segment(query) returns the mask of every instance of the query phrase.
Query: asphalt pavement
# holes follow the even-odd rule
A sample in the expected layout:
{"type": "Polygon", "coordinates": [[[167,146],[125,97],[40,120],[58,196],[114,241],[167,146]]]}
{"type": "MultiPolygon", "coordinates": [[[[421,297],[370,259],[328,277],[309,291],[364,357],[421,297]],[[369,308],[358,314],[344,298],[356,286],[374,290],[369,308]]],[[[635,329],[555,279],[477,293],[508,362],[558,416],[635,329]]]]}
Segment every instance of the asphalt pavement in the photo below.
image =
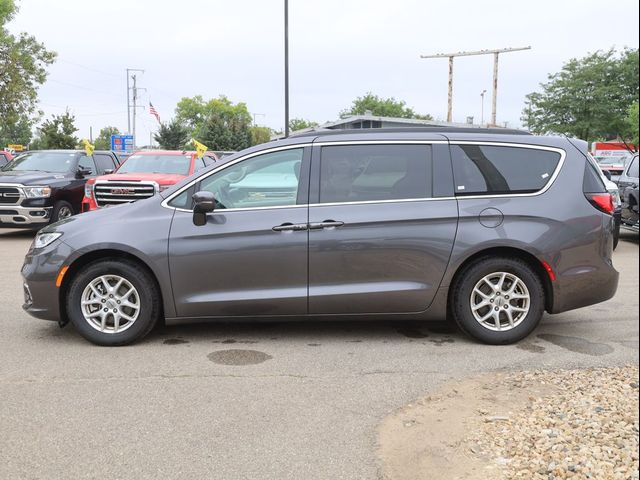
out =
{"type": "Polygon", "coordinates": [[[447,324],[408,322],[219,323],[160,328],[139,345],[117,348],[93,347],[69,327],[61,329],[54,323],[34,319],[22,312],[20,265],[34,233],[0,229],[0,479],[108,478],[113,479],[377,479],[382,478],[376,453],[378,425],[387,414],[432,391],[446,381],[489,371],[638,364],[638,234],[624,232],[613,262],[621,274],[618,295],[606,303],[553,316],[547,315],[531,337],[517,345],[499,347],[476,344],[447,324]]]}

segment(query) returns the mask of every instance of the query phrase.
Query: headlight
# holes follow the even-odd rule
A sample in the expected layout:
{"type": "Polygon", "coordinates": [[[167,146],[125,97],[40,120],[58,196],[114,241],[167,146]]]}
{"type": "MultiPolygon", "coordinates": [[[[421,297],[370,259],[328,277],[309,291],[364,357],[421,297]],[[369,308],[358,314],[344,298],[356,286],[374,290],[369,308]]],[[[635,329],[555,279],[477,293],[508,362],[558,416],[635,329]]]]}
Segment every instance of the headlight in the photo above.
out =
{"type": "Polygon", "coordinates": [[[49,245],[62,236],[62,233],[57,232],[53,233],[40,233],[35,237],[34,244],[34,248],[38,249],[43,248],[49,245]]]}
{"type": "Polygon", "coordinates": [[[160,185],[159,188],[159,192],[162,192],[172,187],[174,185],[160,185]]]}
{"type": "Polygon", "coordinates": [[[92,197],[93,193],[93,185],[88,183],[85,183],[85,188],[84,193],[85,197],[90,198],[92,197]]]}
{"type": "Polygon", "coordinates": [[[50,197],[51,193],[51,187],[23,187],[25,194],[27,198],[46,198],[50,197]]]}

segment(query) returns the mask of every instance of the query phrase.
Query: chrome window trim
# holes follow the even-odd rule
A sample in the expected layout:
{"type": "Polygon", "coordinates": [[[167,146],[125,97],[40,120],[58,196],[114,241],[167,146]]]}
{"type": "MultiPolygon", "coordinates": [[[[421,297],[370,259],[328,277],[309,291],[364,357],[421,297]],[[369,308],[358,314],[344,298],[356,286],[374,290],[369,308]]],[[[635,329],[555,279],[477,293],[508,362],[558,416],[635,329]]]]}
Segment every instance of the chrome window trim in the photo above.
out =
{"type": "MultiPolygon", "coordinates": [[[[524,197],[533,197],[541,195],[549,190],[559,175],[566,158],[566,151],[562,148],[528,144],[513,142],[465,141],[451,141],[449,145],[474,145],[501,146],[549,151],[557,153],[561,156],[556,168],[543,188],[535,192],[528,193],[484,194],[480,193],[471,195],[456,195],[457,200],[472,199],[501,198],[524,197]]],[[[454,182],[454,192],[458,191],[454,182]]]]}
{"type": "Polygon", "coordinates": [[[373,145],[389,144],[393,145],[400,144],[420,144],[477,145],[513,147],[555,152],[561,156],[556,168],[545,186],[540,190],[530,193],[486,194],[464,195],[449,197],[440,197],[409,199],[398,199],[307,204],[276,206],[224,209],[224,213],[237,211],[266,210],[288,208],[347,205],[386,203],[397,203],[431,201],[449,200],[524,197],[532,197],[541,195],[551,188],[563,167],[566,157],[566,152],[563,148],[514,142],[476,141],[466,140],[462,141],[432,140],[354,140],[350,141],[328,142],[311,142],[270,148],[254,152],[222,165],[188,183],[161,203],[161,206],[171,210],[192,213],[191,209],[185,209],[168,205],[169,202],[196,183],[228,167],[245,160],[260,155],[280,151],[301,148],[319,146],[360,145],[375,144],[373,145]]]}

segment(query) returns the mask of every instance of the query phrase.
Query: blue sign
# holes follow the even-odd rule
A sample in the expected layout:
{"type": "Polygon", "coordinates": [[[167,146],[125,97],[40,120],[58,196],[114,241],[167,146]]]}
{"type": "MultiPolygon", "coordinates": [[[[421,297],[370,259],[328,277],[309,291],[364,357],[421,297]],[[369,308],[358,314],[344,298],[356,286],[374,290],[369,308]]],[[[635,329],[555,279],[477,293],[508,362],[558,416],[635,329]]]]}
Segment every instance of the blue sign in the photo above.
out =
{"type": "Polygon", "coordinates": [[[133,152],[134,148],[134,142],[133,135],[111,135],[111,150],[114,151],[124,153],[129,153],[133,152]]]}

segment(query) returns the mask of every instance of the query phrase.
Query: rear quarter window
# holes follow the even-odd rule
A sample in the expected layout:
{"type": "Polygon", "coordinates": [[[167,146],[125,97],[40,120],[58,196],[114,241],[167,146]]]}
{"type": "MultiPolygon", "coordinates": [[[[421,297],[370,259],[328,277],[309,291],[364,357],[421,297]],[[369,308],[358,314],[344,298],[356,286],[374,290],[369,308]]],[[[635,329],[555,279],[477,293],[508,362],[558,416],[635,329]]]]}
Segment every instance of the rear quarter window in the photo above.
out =
{"type": "Polygon", "coordinates": [[[559,164],[561,157],[560,153],[553,151],[521,147],[471,144],[467,145],[451,145],[451,151],[454,171],[455,189],[455,194],[459,196],[485,194],[533,193],[543,189],[550,181],[559,164]]]}

